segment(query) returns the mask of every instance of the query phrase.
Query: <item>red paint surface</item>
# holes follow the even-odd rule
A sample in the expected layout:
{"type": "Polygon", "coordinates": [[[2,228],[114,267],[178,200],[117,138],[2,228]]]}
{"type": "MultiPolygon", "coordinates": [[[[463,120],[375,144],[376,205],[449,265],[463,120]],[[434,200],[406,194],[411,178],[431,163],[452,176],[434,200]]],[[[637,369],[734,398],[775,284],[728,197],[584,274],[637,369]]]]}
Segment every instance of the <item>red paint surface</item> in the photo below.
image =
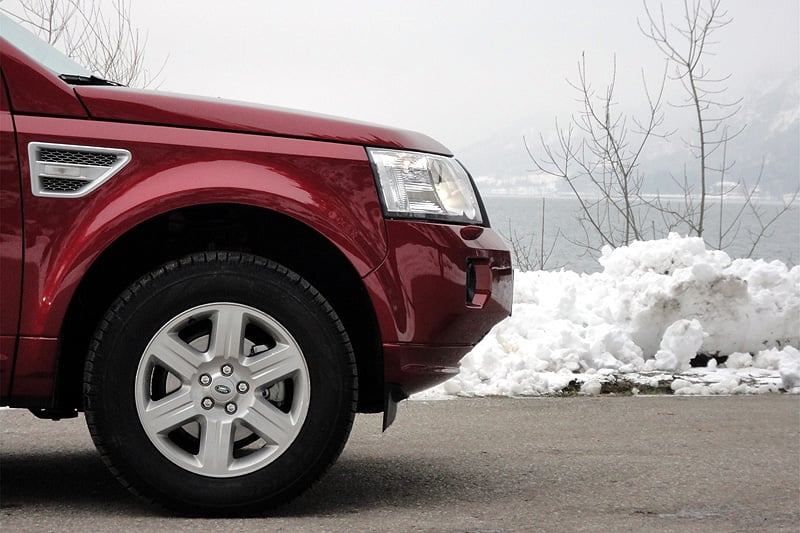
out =
{"type": "Polygon", "coordinates": [[[327,140],[347,143],[425,151],[449,155],[449,151],[438,142],[422,134],[316,114],[241,102],[116,87],[77,87],[75,91],[87,108],[92,118],[113,121],[168,125],[186,127],[327,140]]]}
{"type": "MultiPolygon", "coordinates": [[[[95,258],[111,243],[133,227],[153,217],[178,208],[207,203],[227,203],[251,205],[283,213],[303,222],[335,244],[362,275],[376,267],[386,254],[383,218],[369,163],[362,147],[344,144],[154,126],[21,116],[16,119],[20,147],[34,141],[123,148],[131,151],[132,161],[106,184],[85,197],[68,199],[32,196],[28,181],[22,183],[26,217],[25,300],[20,328],[22,334],[36,336],[56,336],[72,294],[95,258]]],[[[21,166],[28,177],[27,151],[21,151],[21,166]]]]}
{"type": "Polygon", "coordinates": [[[19,174],[13,122],[2,76],[0,76],[0,306],[0,397],[9,396],[16,344],[21,296],[22,262],[23,240],[20,195],[20,178],[19,174]]]}
{"type": "Polygon", "coordinates": [[[473,345],[497,322],[510,314],[513,280],[510,256],[501,238],[493,231],[487,230],[478,239],[466,240],[459,235],[459,226],[443,224],[389,220],[387,224],[389,255],[382,266],[365,279],[375,305],[381,328],[381,335],[385,343],[405,343],[451,345],[473,345]],[[489,269],[490,287],[484,287],[488,299],[481,309],[467,306],[466,275],[468,259],[482,259],[489,269]]]}
{"type": "Polygon", "coordinates": [[[12,111],[16,113],[35,114],[69,117],[87,117],[86,111],[75,95],[71,87],[59,79],[56,74],[33,61],[0,36],[0,66],[7,83],[12,111]]]}
{"type": "Polygon", "coordinates": [[[20,355],[17,359],[14,371],[13,386],[12,392],[17,401],[11,400],[11,405],[21,407],[27,407],[25,402],[51,398],[55,392],[54,388],[57,363],[59,342],[56,338],[42,338],[20,337],[18,343],[18,351],[20,355]]]}
{"type": "Polygon", "coordinates": [[[262,106],[112,87],[72,87],[3,41],[0,48],[0,64],[9,92],[0,91],[0,153],[2,296],[0,343],[0,378],[4,403],[21,406],[28,400],[53,396],[62,322],[80,281],[100,254],[124,234],[152,218],[177,209],[204,204],[240,204],[273,211],[296,220],[334,245],[362,278],[378,321],[383,351],[385,380],[411,393],[442,381],[457,372],[459,359],[496,323],[510,313],[512,288],[510,256],[499,236],[488,228],[384,219],[365,145],[449,154],[438,142],[416,133],[262,106]],[[27,147],[31,141],[127,149],[133,160],[119,173],[90,194],[80,198],[37,197],[32,195],[27,147]],[[475,291],[467,295],[468,265],[474,266],[475,291]]]}

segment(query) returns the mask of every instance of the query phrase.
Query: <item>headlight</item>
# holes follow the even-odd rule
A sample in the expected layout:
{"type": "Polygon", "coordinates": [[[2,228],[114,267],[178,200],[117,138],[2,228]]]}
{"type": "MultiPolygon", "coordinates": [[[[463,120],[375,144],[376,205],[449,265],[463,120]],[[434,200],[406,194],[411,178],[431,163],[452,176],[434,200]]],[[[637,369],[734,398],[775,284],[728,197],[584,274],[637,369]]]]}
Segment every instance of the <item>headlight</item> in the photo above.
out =
{"type": "Polygon", "coordinates": [[[464,169],[454,158],[420,153],[367,148],[377,176],[386,216],[390,217],[419,218],[471,224],[483,224],[480,208],[472,182],[464,169]]]}

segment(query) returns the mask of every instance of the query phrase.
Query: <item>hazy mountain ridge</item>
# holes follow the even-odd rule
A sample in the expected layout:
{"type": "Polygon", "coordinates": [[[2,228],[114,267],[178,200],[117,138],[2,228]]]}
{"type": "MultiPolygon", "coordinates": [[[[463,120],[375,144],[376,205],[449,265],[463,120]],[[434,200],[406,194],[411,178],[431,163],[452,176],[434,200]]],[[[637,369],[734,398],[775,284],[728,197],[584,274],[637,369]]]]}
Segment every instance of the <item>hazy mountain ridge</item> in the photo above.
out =
{"type": "MultiPolygon", "coordinates": [[[[729,143],[727,153],[728,164],[735,161],[733,168],[723,177],[726,182],[746,182],[751,188],[762,174],[759,190],[762,195],[776,197],[795,191],[800,185],[800,70],[796,69],[780,80],[755,87],[742,100],[742,108],[730,125],[733,131],[744,125],[743,132],[729,143]],[[761,173],[762,159],[764,167],[761,173]]],[[[568,191],[565,183],[533,171],[535,167],[526,150],[523,138],[527,139],[529,148],[539,157],[543,153],[539,136],[549,139],[555,135],[555,116],[545,120],[541,116],[526,123],[521,121],[517,127],[493,134],[482,141],[457,151],[458,155],[476,178],[479,187],[484,194],[544,194],[568,191]]],[[[685,170],[689,176],[699,171],[697,162],[681,139],[693,134],[693,124],[686,124],[669,142],[655,141],[648,145],[641,161],[640,170],[645,177],[645,192],[675,193],[679,191],[671,176],[681,179],[685,170]]],[[[719,181],[721,176],[714,172],[709,177],[709,191],[719,181]]],[[[566,125],[567,117],[558,117],[562,126],[566,125]]],[[[712,166],[718,165],[719,160],[711,160],[712,166]]],[[[667,107],[666,114],[673,111],[667,107]]],[[[721,150],[715,156],[721,156],[721,150]]]]}

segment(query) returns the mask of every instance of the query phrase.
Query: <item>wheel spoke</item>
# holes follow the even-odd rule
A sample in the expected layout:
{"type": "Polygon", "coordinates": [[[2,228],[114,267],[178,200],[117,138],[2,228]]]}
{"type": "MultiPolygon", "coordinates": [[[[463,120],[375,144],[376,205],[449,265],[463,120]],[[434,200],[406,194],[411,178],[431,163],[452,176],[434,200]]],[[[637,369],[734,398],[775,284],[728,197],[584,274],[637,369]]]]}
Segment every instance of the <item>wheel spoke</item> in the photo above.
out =
{"type": "Polygon", "coordinates": [[[304,362],[302,355],[298,349],[294,346],[283,344],[279,344],[278,346],[260,355],[248,358],[245,361],[247,367],[251,373],[251,379],[253,384],[258,387],[268,386],[289,377],[298,371],[303,368],[304,362]]]}
{"type": "Polygon", "coordinates": [[[205,473],[212,475],[223,475],[228,474],[231,461],[235,433],[232,419],[216,419],[206,418],[202,426],[202,432],[198,458],[205,473]]]}
{"type": "Polygon", "coordinates": [[[181,379],[184,383],[190,381],[199,366],[203,361],[203,355],[184,342],[178,337],[172,334],[167,334],[159,337],[156,343],[152,346],[151,351],[153,357],[162,364],[173,374],[181,379]]]}
{"type": "Polygon", "coordinates": [[[268,402],[256,401],[242,419],[241,421],[268,443],[278,445],[287,443],[293,438],[294,432],[294,424],[289,414],[284,413],[268,402]]]}
{"type": "Polygon", "coordinates": [[[198,413],[192,400],[191,393],[189,388],[184,388],[158,401],[150,402],[150,404],[141,416],[142,423],[155,433],[160,434],[168,432],[187,423],[195,418],[198,413]]]}
{"type": "Polygon", "coordinates": [[[213,357],[238,358],[243,353],[243,346],[245,314],[242,308],[231,306],[222,306],[217,312],[213,319],[213,324],[212,339],[210,345],[210,352],[213,357]]]}
{"type": "Polygon", "coordinates": [[[138,365],[135,384],[137,412],[143,429],[160,453],[181,468],[202,476],[229,478],[254,472],[273,461],[293,445],[305,423],[310,403],[311,383],[303,349],[282,324],[261,310],[235,302],[212,302],[187,309],[166,322],[150,341],[138,365]]]}

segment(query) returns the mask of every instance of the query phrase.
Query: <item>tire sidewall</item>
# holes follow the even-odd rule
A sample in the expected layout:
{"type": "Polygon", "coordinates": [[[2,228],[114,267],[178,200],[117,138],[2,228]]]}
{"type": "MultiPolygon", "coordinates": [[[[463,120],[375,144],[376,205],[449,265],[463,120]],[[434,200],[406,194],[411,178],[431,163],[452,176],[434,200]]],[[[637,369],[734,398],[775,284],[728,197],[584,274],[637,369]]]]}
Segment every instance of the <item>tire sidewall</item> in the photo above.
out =
{"type": "Polygon", "coordinates": [[[94,425],[103,432],[108,459],[133,485],[174,507],[229,509],[264,501],[290,497],[317,478],[339,453],[352,423],[352,369],[345,346],[347,337],[338,330],[335,315],[315,290],[295,274],[273,264],[194,262],[163,269],[159,274],[140,282],[137,288],[115,303],[94,355],[94,373],[89,385],[95,388],[97,405],[92,406],[94,425]],[[246,305],[268,314],[290,332],[302,351],[309,372],[310,388],[309,408],[303,426],[289,448],[260,470],[237,477],[215,478],[199,475],[183,469],[162,455],[149,439],[139,419],[135,399],[136,372],[149,342],[166,323],[182,312],[200,305],[222,302],[246,305]]]}

